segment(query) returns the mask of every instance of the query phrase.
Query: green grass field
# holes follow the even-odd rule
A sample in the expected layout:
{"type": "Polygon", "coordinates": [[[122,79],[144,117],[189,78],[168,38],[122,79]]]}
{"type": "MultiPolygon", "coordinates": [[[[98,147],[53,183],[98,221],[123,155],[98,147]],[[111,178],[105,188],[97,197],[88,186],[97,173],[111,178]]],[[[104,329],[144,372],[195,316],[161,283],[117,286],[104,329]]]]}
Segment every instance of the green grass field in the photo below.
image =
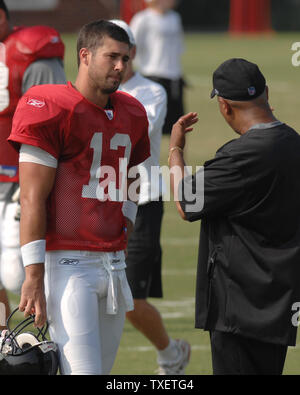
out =
{"type": "MultiPolygon", "coordinates": [[[[300,113],[299,109],[300,97],[300,67],[293,67],[291,61],[292,54],[291,47],[293,42],[299,41],[299,33],[293,34],[275,34],[267,37],[235,38],[220,34],[186,34],[186,49],[183,59],[184,72],[189,86],[186,92],[186,111],[198,111],[200,121],[188,138],[185,159],[190,166],[202,165],[204,161],[212,157],[220,146],[230,139],[237,137],[225,123],[218,111],[216,100],[210,100],[211,82],[211,74],[219,64],[230,57],[242,57],[257,63],[266,77],[270,92],[270,103],[274,107],[277,118],[300,131],[300,113]]],[[[177,213],[173,202],[166,202],[162,233],[164,298],[160,300],[149,300],[161,311],[168,333],[175,338],[181,337],[190,341],[192,348],[191,360],[186,374],[211,374],[211,361],[208,334],[202,331],[194,329],[194,301],[198,243],[200,223],[189,224],[182,221],[177,213]]],[[[132,375],[153,374],[156,368],[156,354],[149,342],[126,322],[120,347],[112,374],[132,375]]],[[[69,80],[74,81],[77,72],[75,51],[76,45],[74,35],[64,35],[66,46],[66,72],[69,80]]],[[[299,374],[300,348],[289,348],[284,374],[299,374]]],[[[161,153],[161,165],[167,165],[168,137],[164,135],[161,153]]],[[[15,304],[17,298],[13,297],[15,304]]]]}

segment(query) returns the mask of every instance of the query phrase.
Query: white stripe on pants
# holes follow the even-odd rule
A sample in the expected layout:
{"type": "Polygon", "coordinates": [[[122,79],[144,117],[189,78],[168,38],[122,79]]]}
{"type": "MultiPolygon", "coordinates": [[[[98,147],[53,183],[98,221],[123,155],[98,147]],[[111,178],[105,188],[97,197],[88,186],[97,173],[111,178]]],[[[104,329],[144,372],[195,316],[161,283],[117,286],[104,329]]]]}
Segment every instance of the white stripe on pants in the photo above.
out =
{"type": "MultiPolygon", "coordinates": [[[[50,325],[49,330],[51,338],[58,345],[60,353],[60,368],[61,374],[88,375],[109,374],[113,365],[116,356],[122,333],[125,319],[125,313],[128,308],[123,297],[122,282],[118,280],[118,272],[111,272],[111,277],[103,263],[107,253],[82,251],[53,251],[46,254],[45,288],[47,304],[47,314],[50,325]],[[117,305],[117,314],[107,314],[107,299],[110,278],[113,279],[114,289],[117,305]]],[[[123,268],[120,272],[124,276],[124,254],[122,250],[118,253],[122,260],[123,268]]]]}

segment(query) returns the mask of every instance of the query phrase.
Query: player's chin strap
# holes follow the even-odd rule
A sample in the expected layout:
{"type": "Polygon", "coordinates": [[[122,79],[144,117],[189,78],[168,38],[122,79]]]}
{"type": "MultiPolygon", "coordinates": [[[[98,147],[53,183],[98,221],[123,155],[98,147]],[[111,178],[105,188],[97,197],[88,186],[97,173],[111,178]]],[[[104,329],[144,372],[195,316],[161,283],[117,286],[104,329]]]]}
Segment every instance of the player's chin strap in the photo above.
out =
{"type": "MultiPolygon", "coordinates": [[[[104,266],[109,276],[109,282],[107,300],[107,314],[118,314],[118,283],[120,283],[120,287],[124,301],[126,309],[126,311],[130,311],[134,309],[133,297],[128,283],[125,271],[126,265],[125,260],[120,258],[121,253],[105,253],[103,261],[104,266]]],[[[122,254],[123,257],[123,251],[122,254]]]]}

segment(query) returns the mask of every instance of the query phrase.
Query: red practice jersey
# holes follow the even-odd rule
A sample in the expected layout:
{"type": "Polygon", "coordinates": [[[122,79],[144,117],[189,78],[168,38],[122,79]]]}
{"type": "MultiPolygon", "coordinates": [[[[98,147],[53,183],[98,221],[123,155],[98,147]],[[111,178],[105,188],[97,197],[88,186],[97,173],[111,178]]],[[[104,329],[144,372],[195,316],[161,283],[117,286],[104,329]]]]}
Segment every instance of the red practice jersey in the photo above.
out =
{"type": "Polygon", "coordinates": [[[21,98],[14,117],[12,130],[9,140],[18,146],[22,143],[38,147],[53,155],[58,161],[57,173],[54,187],[48,199],[47,250],[60,250],[65,249],[105,251],[115,251],[124,249],[126,245],[124,226],[125,220],[122,211],[122,199],[120,195],[124,179],[126,179],[128,169],[142,162],[150,156],[150,144],[148,134],[148,119],[144,108],[134,97],[122,92],[116,92],[109,97],[113,110],[104,110],[85,99],[69,82],[67,85],[43,85],[33,87],[21,98]],[[124,171],[124,160],[126,167],[124,171]]]}
{"type": "Polygon", "coordinates": [[[21,27],[15,28],[11,34],[0,44],[0,182],[18,182],[18,153],[6,142],[11,130],[12,118],[19,100],[22,95],[22,82],[24,73],[30,64],[39,59],[43,59],[55,57],[63,58],[64,54],[64,45],[61,40],[59,33],[55,29],[45,26],[36,26],[32,27],[21,27]]]}

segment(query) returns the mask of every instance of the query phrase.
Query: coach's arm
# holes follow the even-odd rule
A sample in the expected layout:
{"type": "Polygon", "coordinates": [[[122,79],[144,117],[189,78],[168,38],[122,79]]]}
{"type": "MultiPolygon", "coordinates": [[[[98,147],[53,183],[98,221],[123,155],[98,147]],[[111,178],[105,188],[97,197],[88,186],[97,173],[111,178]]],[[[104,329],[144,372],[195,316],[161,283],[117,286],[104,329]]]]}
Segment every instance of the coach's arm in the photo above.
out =
{"type": "Polygon", "coordinates": [[[173,126],[169,144],[169,153],[168,164],[170,168],[170,182],[172,191],[174,195],[174,199],[177,207],[177,209],[183,219],[187,219],[181,207],[178,196],[179,185],[182,180],[185,176],[185,163],[183,157],[183,152],[185,145],[185,134],[193,130],[192,125],[198,122],[197,113],[193,112],[179,118],[179,119],[173,126]]]}

